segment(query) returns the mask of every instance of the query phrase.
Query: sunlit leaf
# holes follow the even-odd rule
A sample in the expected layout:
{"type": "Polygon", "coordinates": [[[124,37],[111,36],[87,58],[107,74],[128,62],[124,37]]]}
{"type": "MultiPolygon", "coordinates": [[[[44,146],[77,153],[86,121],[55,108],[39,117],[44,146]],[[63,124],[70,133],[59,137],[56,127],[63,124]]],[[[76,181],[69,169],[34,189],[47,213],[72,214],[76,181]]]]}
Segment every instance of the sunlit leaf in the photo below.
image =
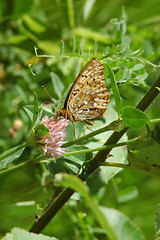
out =
{"type": "Polygon", "coordinates": [[[145,145],[144,147],[137,150],[133,151],[130,150],[128,154],[128,160],[130,164],[131,167],[139,169],[147,172],[153,175],[160,177],[160,160],[159,162],[160,156],[160,145],[154,142],[151,142],[150,145],[145,143],[145,145]]]}
{"type": "Polygon", "coordinates": [[[87,186],[77,177],[70,174],[62,174],[60,173],[56,175],[55,178],[56,183],[60,184],[66,187],[68,187],[74,189],[74,191],[79,192],[83,197],[88,199],[89,190],[87,186]]]}
{"type": "Polygon", "coordinates": [[[34,128],[36,134],[41,137],[42,136],[49,134],[49,129],[43,124],[39,124],[35,126],[37,127],[34,128]]]}
{"type": "Polygon", "coordinates": [[[27,105],[22,108],[27,112],[27,113],[31,120],[32,122],[33,120],[33,115],[34,109],[33,105],[27,105]]]}
{"type": "Polygon", "coordinates": [[[33,117],[32,128],[34,126],[38,117],[39,109],[38,100],[37,95],[38,94],[34,93],[35,96],[34,101],[34,108],[33,117]]]}
{"type": "Polygon", "coordinates": [[[85,21],[88,17],[93,7],[96,0],[86,0],[84,5],[83,12],[83,17],[85,21]]]}
{"type": "Polygon", "coordinates": [[[119,92],[116,81],[114,75],[113,71],[112,70],[109,65],[110,64],[106,64],[105,62],[104,67],[105,68],[107,67],[109,74],[112,88],[115,99],[116,105],[117,110],[119,115],[120,115],[121,108],[122,108],[121,104],[121,100],[119,92]]]}
{"type": "Polygon", "coordinates": [[[85,199],[88,205],[91,209],[96,219],[106,232],[106,234],[109,238],[111,240],[118,240],[118,238],[116,237],[114,232],[108,221],[100,210],[97,202],[92,200],[90,197],[89,193],[89,189],[86,184],[82,182],[79,178],[70,174],[57,174],[55,177],[55,182],[63,186],[68,187],[81,194],[85,199]],[[91,203],[92,201],[92,205],[91,203]]]}
{"type": "Polygon", "coordinates": [[[138,191],[136,187],[134,186],[130,186],[132,187],[125,188],[125,189],[118,192],[117,194],[118,202],[121,203],[127,202],[137,197],[138,195],[138,191]]]}
{"type": "Polygon", "coordinates": [[[61,80],[58,75],[52,72],[51,74],[51,78],[53,85],[55,94],[58,95],[59,99],[62,95],[62,93],[64,89],[64,85],[62,84],[61,80]]]}
{"type": "Polygon", "coordinates": [[[46,31],[46,30],[45,26],[44,26],[35,20],[30,16],[26,14],[24,14],[23,17],[23,19],[25,23],[31,31],[35,32],[36,33],[42,33],[46,31]]]}
{"type": "Polygon", "coordinates": [[[109,208],[103,207],[101,207],[101,210],[105,216],[112,227],[116,235],[118,240],[145,240],[144,236],[142,234],[138,228],[132,223],[130,219],[123,214],[117,210],[109,208]]]}
{"type": "Polygon", "coordinates": [[[15,228],[13,229],[12,229],[11,233],[7,233],[2,239],[3,240],[23,240],[21,239],[32,240],[30,239],[35,240],[55,240],[58,238],[46,236],[41,234],[37,234],[28,232],[25,230],[19,228],[15,228]]]}
{"type": "Polygon", "coordinates": [[[141,128],[149,122],[149,121],[145,113],[138,109],[134,108],[130,106],[126,106],[124,107],[123,107],[121,111],[121,115],[122,119],[126,125],[134,129],[138,129],[141,128]]]}
{"type": "Polygon", "coordinates": [[[134,67],[130,70],[135,71],[139,70],[143,68],[144,68],[144,64],[141,63],[134,65],[134,67]]]}
{"type": "Polygon", "coordinates": [[[6,151],[2,154],[0,156],[0,170],[2,170],[6,169],[9,165],[10,164],[18,158],[22,153],[25,147],[26,146],[22,147],[21,148],[22,144],[18,146],[17,146],[6,151]]]}

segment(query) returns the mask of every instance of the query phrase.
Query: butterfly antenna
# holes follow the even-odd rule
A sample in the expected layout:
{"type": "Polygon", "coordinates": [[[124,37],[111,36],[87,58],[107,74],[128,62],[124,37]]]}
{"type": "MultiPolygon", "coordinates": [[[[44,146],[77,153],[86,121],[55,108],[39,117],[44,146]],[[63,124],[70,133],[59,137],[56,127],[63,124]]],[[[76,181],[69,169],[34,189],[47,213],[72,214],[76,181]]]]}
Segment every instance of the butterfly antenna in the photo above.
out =
{"type": "Polygon", "coordinates": [[[60,109],[62,109],[62,104],[63,100],[61,100],[60,109]]]}
{"type": "Polygon", "coordinates": [[[48,96],[54,104],[55,104],[54,100],[52,98],[49,94],[44,86],[42,86],[42,87],[48,96]]]}

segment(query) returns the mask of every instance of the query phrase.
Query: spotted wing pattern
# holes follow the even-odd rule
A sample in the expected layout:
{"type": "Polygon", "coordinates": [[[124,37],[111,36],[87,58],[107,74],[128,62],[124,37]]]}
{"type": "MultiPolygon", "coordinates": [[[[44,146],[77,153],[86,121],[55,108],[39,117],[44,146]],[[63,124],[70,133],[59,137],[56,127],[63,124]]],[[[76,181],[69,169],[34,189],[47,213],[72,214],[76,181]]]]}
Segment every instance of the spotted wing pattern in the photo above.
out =
{"type": "Polygon", "coordinates": [[[107,104],[109,103],[109,99],[110,95],[105,87],[104,68],[99,59],[97,58],[93,58],[82,70],[71,87],[69,92],[65,101],[64,108],[62,109],[62,113],[64,109],[65,114],[67,114],[67,118],[72,121],[84,121],[84,122],[92,124],[92,119],[100,117],[102,117],[107,108],[107,104]]]}

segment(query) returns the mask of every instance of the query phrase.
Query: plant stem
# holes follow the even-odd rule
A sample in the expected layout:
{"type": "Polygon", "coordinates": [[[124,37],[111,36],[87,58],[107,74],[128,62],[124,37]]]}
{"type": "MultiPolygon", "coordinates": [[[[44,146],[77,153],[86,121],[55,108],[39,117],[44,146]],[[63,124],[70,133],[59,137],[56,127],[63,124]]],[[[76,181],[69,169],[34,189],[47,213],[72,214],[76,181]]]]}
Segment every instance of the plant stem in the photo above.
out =
{"type": "Polygon", "coordinates": [[[115,144],[103,146],[92,149],[85,149],[77,151],[70,152],[66,152],[66,153],[62,155],[65,156],[74,155],[82,153],[87,153],[97,151],[104,150],[108,149],[122,146],[126,145],[130,143],[132,143],[138,140],[139,138],[140,140],[140,137],[136,137],[136,138],[130,140],[115,144]]]}
{"type": "MultiPolygon", "coordinates": [[[[137,105],[136,108],[142,110],[140,111],[145,111],[148,107],[153,101],[157,96],[159,93],[157,87],[160,87],[160,77],[159,77],[152,87],[149,90],[146,94],[140,101],[137,105]]],[[[106,158],[106,157],[110,152],[112,149],[111,147],[110,149],[104,150],[99,151],[95,156],[92,162],[92,166],[91,164],[88,169],[88,173],[90,174],[98,167],[99,163],[100,162],[104,162],[106,158]]],[[[117,143],[122,136],[126,133],[129,128],[130,127],[127,127],[122,130],[123,131],[118,132],[114,132],[105,143],[104,145],[111,145],[117,143]]]]}
{"type": "Polygon", "coordinates": [[[97,135],[106,131],[109,131],[108,126],[104,126],[106,127],[101,128],[90,133],[76,139],[72,141],[66,143],[61,146],[65,148],[77,143],[79,143],[79,142],[87,139],[97,135]]]}
{"type": "Polygon", "coordinates": [[[160,118],[158,119],[153,119],[149,120],[149,123],[147,124],[155,124],[160,123],[160,118]]]}
{"type": "Polygon", "coordinates": [[[47,208],[47,210],[43,212],[41,216],[36,220],[30,230],[30,232],[39,233],[41,232],[52,219],[56,214],[63,206],[69,199],[72,195],[74,192],[73,190],[69,188],[65,188],[59,195],[56,199],[56,200],[51,203],[47,208]]]}
{"type": "Polygon", "coordinates": [[[106,166],[113,167],[124,168],[128,168],[126,169],[131,168],[129,169],[133,168],[128,164],[117,163],[107,162],[106,162],[99,163],[99,166],[106,166]]]}
{"type": "MultiPolygon", "coordinates": [[[[33,225],[30,230],[31,232],[40,233],[46,226],[57,213],[69,199],[72,195],[75,192],[69,188],[65,188],[59,195],[49,206],[38,219],[36,219],[33,225]]],[[[155,83],[137,105],[136,108],[141,109],[139,110],[145,111],[147,108],[153,101],[157,96],[159,93],[158,89],[156,89],[156,87],[160,87],[160,76],[155,83]]],[[[112,149],[111,145],[109,149],[99,151],[92,160],[92,163],[87,170],[89,175],[103,162],[104,162],[106,157],[110,152],[112,149]]],[[[129,128],[126,128],[119,132],[114,132],[109,138],[104,145],[106,145],[104,146],[116,144],[119,140],[126,132],[129,128]]],[[[83,178],[83,171],[80,177],[81,179],[86,180],[86,178],[83,178]]]]}
{"type": "Polygon", "coordinates": [[[78,138],[72,141],[66,143],[61,146],[65,148],[77,143],[79,143],[79,142],[87,139],[102,133],[108,131],[115,130],[117,127],[117,130],[119,126],[122,126],[123,128],[124,124],[119,120],[120,119],[116,120],[106,126],[96,130],[78,138]]]}

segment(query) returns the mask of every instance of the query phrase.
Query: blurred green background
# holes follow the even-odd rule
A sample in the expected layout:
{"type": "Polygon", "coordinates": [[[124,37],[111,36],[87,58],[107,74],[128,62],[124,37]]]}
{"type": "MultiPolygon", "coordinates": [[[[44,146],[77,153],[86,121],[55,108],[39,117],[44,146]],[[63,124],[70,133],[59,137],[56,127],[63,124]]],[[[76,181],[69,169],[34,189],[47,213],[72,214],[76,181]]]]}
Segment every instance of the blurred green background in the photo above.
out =
{"type": "MultiPolygon", "coordinates": [[[[64,1],[60,0],[28,0],[26,3],[20,0],[1,0],[0,5],[0,114],[1,118],[0,123],[0,153],[21,143],[26,140],[31,127],[31,123],[26,113],[23,109],[24,105],[33,104],[34,97],[33,92],[37,92],[40,103],[45,103],[49,100],[41,87],[43,84],[47,88],[51,96],[57,100],[59,96],[54,91],[54,87],[51,79],[50,72],[55,72],[61,79],[66,89],[71,84],[81,67],[77,59],[71,58],[60,61],[56,58],[38,58],[35,63],[32,70],[39,73],[34,76],[28,66],[32,63],[35,55],[33,46],[37,46],[39,54],[50,54],[58,56],[61,50],[61,40],[64,40],[64,55],[70,56],[73,50],[73,35],[76,39],[76,46],[75,50],[78,54],[80,51],[79,45],[83,43],[83,51],[87,51],[90,46],[92,52],[94,48],[96,39],[98,46],[97,55],[100,56],[106,51],[106,48],[119,43],[119,36],[117,33],[117,25],[113,23],[116,18],[121,19],[124,8],[127,20],[127,36],[130,42],[130,47],[133,52],[140,48],[143,52],[141,57],[155,64],[159,64],[160,58],[160,7],[159,0],[120,1],[87,0],[64,1]],[[18,118],[20,122],[16,130],[14,124],[18,118]]],[[[20,227],[28,230],[34,221],[35,213],[42,210],[47,202],[50,198],[53,191],[52,180],[46,174],[42,166],[38,165],[15,173],[0,179],[0,187],[1,191],[0,204],[0,234],[3,235],[14,227],[20,227]]],[[[148,240],[154,233],[154,220],[160,197],[159,196],[160,188],[159,179],[141,172],[130,170],[126,170],[121,172],[102,189],[96,196],[102,205],[117,208],[129,217],[141,229],[148,240]],[[122,191],[130,187],[134,187],[136,194],[130,201],[124,202],[119,202],[118,197],[122,191]]],[[[61,239],[76,239],[76,235],[78,228],[79,215],[84,207],[81,201],[78,207],[71,202],[71,210],[65,207],[47,227],[44,231],[45,234],[52,235],[61,239]]],[[[28,147],[24,152],[21,158],[24,162],[36,154],[32,148],[28,147]]],[[[159,117],[159,110],[155,102],[148,113],[152,118],[159,117]]],[[[90,216],[87,217],[85,224],[94,222],[90,216]]],[[[154,79],[150,79],[150,84],[152,84],[154,79]]],[[[88,208],[83,210],[88,212],[88,208]]]]}

